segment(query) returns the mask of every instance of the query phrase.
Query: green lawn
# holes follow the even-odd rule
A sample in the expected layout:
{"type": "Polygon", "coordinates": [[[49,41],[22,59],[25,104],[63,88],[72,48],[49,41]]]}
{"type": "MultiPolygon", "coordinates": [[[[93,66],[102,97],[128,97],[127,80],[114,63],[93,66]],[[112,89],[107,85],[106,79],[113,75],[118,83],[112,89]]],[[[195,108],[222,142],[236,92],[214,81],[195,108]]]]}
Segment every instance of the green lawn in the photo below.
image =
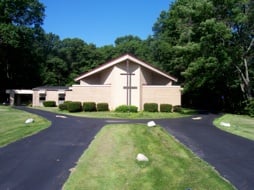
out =
{"type": "Polygon", "coordinates": [[[217,127],[223,130],[233,134],[238,135],[251,140],[254,140],[254,118],[252,117],[241,115],[226,114],[221,117],[215,120],[214,123],[217,127]],[[221,122],[228,123],[230,124],[230,127],[226,127],[221,125],[221,122]]]}
{"type": "Polygon", "coordinates": [[[100,131],[78,162],[77,166],[71,170],[71,174],[63,188],[64,190],[81,189],[120,190],[126,189],[167,190],[182,190],[191,189],[195,190],[234,189],[232,185],[219,176],[219,174],[209,165],[200,159],[182,145],[160,127],[150,128],[140,124],[121,124],[117,125],[107,125],[100,131]],[[139,162],[135,160],[138,153],[143,153],[149,158],[149,162],[139,162]]]}
{"type": "Polygon", "coordinates": [[[0,146],[3,146],[20,139],[25,137],[36,133],[50,126],[50,122],[36,115],[31,114],[26,112],[14,109],[12,107],[6,106],[0,106],[0,146]],[[25,120],[29,118],[33,118],[34,119],[34,123],[29,124],[25,124],[25,120]]]}
{"type": "Polygon", "coordinates": [[[174,112],[174,113],[150,112],[127,113],[120,113],[112,111],[104,112],[84,112],[70,113],[67,111],[61,111],[57,108],[59,107],[34,107],[35,109],[39,109],[52,112],[59,114],[65,114],[70,115],[83,117],[98,118],[108,118],[135,119],[152,119],[169,118],[173,118],[184,117],[189,116],[195,113],[197,112],[195,110],[183,108],[183,113],[178,113],[174,112]]]}

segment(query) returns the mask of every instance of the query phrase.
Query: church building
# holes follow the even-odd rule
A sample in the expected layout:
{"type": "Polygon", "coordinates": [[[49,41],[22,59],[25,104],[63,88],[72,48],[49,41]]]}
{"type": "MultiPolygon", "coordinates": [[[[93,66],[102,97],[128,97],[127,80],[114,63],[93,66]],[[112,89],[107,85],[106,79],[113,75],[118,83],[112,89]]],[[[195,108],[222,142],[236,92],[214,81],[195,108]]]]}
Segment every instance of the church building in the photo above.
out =
{"type": "Polygon", "coordinates": [[[139,110],[143,110],[144,103],[170,104],[175,105],[181,105],[181,87],[173,84],[178,81],[177,79],[147,63],[129,54],[125,54],[81,75],[74,79],[78,84],[73,85],[70,87],[39,87],[33,89],[33,100],[32,102],[33,106],[41,106],[44,101],[52,100],[56,102],[57,105],[66,101],[92,102],[99,103],[108,103],[110,110],[113,110],[120,105],[132,105],[137,106],[139,110]]]}

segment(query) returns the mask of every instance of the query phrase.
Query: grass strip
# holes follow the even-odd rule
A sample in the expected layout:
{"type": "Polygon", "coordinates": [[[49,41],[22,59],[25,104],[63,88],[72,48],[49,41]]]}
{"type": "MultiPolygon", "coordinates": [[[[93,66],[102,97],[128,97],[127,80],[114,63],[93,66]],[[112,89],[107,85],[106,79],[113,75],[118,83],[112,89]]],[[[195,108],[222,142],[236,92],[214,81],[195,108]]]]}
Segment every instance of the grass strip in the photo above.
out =
{"type": "Polygon", "coordinates": [[[236,135],[252,140],[254,140],[254,118],[249,116],[242,115],[226,114],[219,118],[218,118],[214,121],[214,125],[223,130],[236,135]],[[231,125],[229,126],[224,126],[223,127],[222,122],[229,124],[231,125]]]}
{"type": "Polygon", "coordinates": [[[78,189],[100,189],[105,190],[142,189],[151,190],[158,189],[162,190],[175,189],[183,189],[208,190],[221,189],[226,190],[235,188],[225,180],[209,165],[200,159],[178,142],[160,127],[149,128],[141,124],[119,124],[117,125],[107,125],[98,133],[96,137],[82,156],[78,162],[77,166],[71,170],[72,172],[64,186],[63,189],[67,190],[78,189]],[[149,162],[139,162],[135,160],[137,153],[143,153],[149,158],[149,162]]]}
{"type": "Polygon", "coordinates": [[[13,108],[9,106],[0,106],[0,146],[4,146],[10,143],[31,135],[36,133],[50,126],[50,122],[47,120],[43,118],[33,114],[19,110],[13,108]],[[25,124],[25,120],[29,118],[33,118],[34,122],[29,124],[25,124]]]}

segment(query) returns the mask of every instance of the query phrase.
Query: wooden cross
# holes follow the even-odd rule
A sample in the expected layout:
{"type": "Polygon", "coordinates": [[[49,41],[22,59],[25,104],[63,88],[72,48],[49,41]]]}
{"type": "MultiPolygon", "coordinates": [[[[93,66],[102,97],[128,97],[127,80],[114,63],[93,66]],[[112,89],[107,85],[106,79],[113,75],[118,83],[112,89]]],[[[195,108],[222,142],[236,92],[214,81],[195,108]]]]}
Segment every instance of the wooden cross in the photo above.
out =
{"type": "Polygon", "coordinates": [[[126,70],[127,72],[125,73],[121,73],[121,75],[125,75],[126,77],[126,86],[123,87],[123,89],[126,89],[126,103],[129,107],[131,104],[131,90],[133,89],[137,89],[137,87],[132,86],[131,83],[131,79],[132,75],[136,75],[135,74],[130,72],[129,64],[129,60],[127,60],[126,63],[126,70]]]}

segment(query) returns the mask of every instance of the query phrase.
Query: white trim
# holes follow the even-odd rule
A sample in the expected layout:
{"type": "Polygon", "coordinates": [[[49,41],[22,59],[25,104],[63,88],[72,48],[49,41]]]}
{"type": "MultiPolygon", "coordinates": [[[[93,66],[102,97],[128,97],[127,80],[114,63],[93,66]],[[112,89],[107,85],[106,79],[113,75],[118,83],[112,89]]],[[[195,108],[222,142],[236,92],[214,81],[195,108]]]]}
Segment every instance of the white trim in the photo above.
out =
{"type": "Polygon", "coordinates": [[[39,90],[38,93],[41,94],[46,94],[46,90],[39,90]]]}
{"type": "Polygon", "coordinates": [[[65,94],[65,90],[58,90],[58,94],[65,94]]]}
{"type": "Polygon", "coordinates": [[[72,87],[110,87],[113,85],[72,85],[72,87]]]}
{"type": "Polygon", "coordinates": [[[120,63],[126,60],[129,60],[142,66],[159,74],[167,78],[176,82],[178,80],[174,78],[153,67],[144,62],[139,60],[134,57],[127,54],[123,56],[108,63],[99,67],[98,68],[84,74],[76,78],[75,77],[75,81],[78,81],[84,78],[89,76],[106,69],[115,65],[116,64],[120,63]]]}
{"type": "Polygon", "coordinates": [[[13,92],[15,93],[13,94],[33,94],[33,90],[19,89],[10,89],[6,90],[6,93],[9,94],[13,92]]]}
{"type": "Polygon", "coordinates": [[[182,89],[181,86],[175,85],[170,86],[160,85],[143,85],[144,88],[178,88],[182,89]]]}

